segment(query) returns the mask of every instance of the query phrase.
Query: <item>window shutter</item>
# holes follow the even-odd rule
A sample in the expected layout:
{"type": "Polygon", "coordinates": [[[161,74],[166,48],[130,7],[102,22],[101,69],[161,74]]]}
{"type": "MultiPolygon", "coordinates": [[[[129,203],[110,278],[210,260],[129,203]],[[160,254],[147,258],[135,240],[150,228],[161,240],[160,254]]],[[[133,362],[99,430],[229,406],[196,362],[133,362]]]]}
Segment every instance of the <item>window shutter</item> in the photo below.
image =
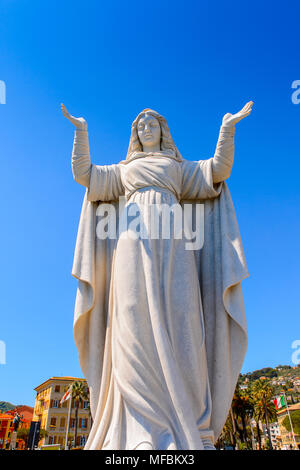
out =
{"type": "Polygon", "coordinates": [[[50,408],[54,407],[53,406],[53,399],[51,399],[50,402],[50,408]]]}

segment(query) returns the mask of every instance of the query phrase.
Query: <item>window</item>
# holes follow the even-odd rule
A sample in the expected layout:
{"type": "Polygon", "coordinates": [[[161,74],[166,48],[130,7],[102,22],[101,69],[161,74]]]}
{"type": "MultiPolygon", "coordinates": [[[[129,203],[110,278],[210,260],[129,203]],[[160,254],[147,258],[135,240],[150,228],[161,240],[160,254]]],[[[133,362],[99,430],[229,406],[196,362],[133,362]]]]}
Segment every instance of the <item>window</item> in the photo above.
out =
{"type": "Polygon", "coordinates": [[[54,417],[52,417],[50,423],[50,427],[56,427],[56,418],[54,417]]]}
{"type": "Polygon", "coordinates": [[[58,400],[53,400],[52,407],[54,408],[58,408],[58,400]]]}
{"type": "Polygon", "coordinates": [[[59,394],[60,390],[60,386],[59,385],[55,385],[55,392],[58,392],[59,394]]]}
{"type": "Polygon", "coordinates": [[[71,422],[70,425],[71,423],[71,428],[74,428],[75,426],[75,418],[71,418],[71,422]]]}
{"type": "Polygon", "coordinates": [[[85,429],[86,427],[87,429],[87,418],[82,418],[81,423],[81,428],[85,429]]]}
{"type": "Polygon", "coordinates": [[[48,442],[49,444],[53,444],[54,442],[54,437],[53,436],[49,436],[48,442]]]}
{"type": "Polygon", "coordinates": [[[89,407],[89,402],[88,401],[84,401],[83,404],[83,409],[88,409],[89,407]]]}
{"type": "Polygon", "coordinates": [[[80,436],[80,446],[84,446],[86,443],[86,436],[80,436]]]}

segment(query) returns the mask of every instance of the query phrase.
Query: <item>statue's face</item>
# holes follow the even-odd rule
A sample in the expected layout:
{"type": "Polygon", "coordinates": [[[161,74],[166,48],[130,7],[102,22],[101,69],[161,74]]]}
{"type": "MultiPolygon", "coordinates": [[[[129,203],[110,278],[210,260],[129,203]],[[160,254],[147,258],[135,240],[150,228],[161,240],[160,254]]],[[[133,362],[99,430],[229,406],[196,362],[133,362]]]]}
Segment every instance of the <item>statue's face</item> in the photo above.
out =
{"type": "Polygon", "coordinates": [[[147,152],[147,148],[152,148],[160,144],[161,136],[161,130],[159,121],[154,117],[147,114],[141,118],[138,123],[137,128],[138,136],[140,141],[143,146],[143,150],[147,152]]]}

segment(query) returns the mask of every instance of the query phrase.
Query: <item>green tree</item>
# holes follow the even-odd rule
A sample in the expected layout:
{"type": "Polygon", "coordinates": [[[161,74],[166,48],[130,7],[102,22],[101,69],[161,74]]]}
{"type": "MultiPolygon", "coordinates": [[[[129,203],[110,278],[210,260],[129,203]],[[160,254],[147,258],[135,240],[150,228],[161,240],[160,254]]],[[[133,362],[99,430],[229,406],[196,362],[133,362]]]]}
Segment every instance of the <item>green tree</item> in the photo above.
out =
{"type": "Polygon", "coordinates": [[[237,385],[235,391],[232,402],[232,410],[234,418],[234,423],[237,430],[240,436],[241,441],[249,447],[250,445],[251,439],[248,438],[248,433],[247,428],[250,423],[250,420],[253,414],[253,407],[252,403],[251,398],[248,392],[240,389],[239,385],[237,385]],[[239,422],[241,423],[241,427],[239,426],[239,422]]]}
{"type": "Polygon", "coordinates": [[[88,401],[89,399],[88,389],[86,383],[85,383],[81,381],[74,381],[72,385],[72,399],[74,400],[75,408],[75,436],[74,443],[76,447],[77,443],[77,439],[78,423],[78,412],[80,404],[84,401],[88,401]]]}
{"type": "Polygon", "coordinates": [[[40,429],[39,437],[39,441],[40,441],[44,438],[48,437],[48,431],[44,429],[40,429]]]}
{"type": "MultiPolygon", "coordinates": [[[[268,436],[270,444],[270,449],[272,449],[272,444],[270,431],[269,427],[269,423],[277,421],[277,415],[275,406],[273,402],[274,389],[267,380],[258,379],[258,380],[254,382],[251,388],[251,395],[253,400],[254,410],[254,415],[256,423],[259,423],[259,421],[266,424],[268,436]]],[[[259,441],[260,443],[260,436],[259,441]]],[[[259,428],[259,426],[256,427],[259,428]]]]}
{"type": "MultiPolygon", "coordinates": [[[[27,448],[28,439],[30,430],[29,428],[19,428],[17,432],[17,437],[18,439],[22,439],[25,443],[25,448],[27,448]]],[[[40,429],[39,437],[39,441],[43,438],[48,436],[48,432],[44,429],[40,429]]]]}
{"type": "Polygon", "coordinates": [[[261,416],[260,407],[258,407],[254,399],[253,401],[253,405],[254,409],[253,418],[255,420],[256,426],[256,436],[259,447],[259,450],[262,450],[262,446],[261,433],[259,422],[260,422],[261,416]]]}
{"type": "MultiPolygon", "coordinates": [[[[294,432],[296,434],[300,434],[300,410],[296,410],[294,411],[290,411],[290,414],[294,432]]],[[[287,430],[287,431],[291,432],[291,428],[290,421],[288,415],[284,418],[284,419],[282,423],[287,430]]]]}
{"type": "Polygon", "coordinates": [[[29,433],[29,428],[19,428],[17,432],[17,439],[22,439],[25,443],[25,449],[27,446],[28,439],[29,433]]]}
{"type": "Polygon", "coordinates": [[[221,434],[218,441],[219,441],[220,447],[223,443],[223,445],[231,444],[235,450],[236,445],[235,426],[234,419],[232,414],[232,410],[230,410],[226,421],[221,434]]]}

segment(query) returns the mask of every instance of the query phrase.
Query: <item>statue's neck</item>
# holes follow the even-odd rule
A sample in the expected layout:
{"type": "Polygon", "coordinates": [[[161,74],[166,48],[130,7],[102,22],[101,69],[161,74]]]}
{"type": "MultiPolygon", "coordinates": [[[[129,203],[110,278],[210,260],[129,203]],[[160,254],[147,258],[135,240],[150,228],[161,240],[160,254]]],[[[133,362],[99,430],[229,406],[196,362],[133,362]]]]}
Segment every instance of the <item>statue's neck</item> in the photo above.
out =
{"type": "Polygon", "coordinates": [[[143,146],[143,152],[148,153],[154,153],[159,152],[161,151],[160,144],[154,144],[156,145],[148,146],[143,146]]]}

